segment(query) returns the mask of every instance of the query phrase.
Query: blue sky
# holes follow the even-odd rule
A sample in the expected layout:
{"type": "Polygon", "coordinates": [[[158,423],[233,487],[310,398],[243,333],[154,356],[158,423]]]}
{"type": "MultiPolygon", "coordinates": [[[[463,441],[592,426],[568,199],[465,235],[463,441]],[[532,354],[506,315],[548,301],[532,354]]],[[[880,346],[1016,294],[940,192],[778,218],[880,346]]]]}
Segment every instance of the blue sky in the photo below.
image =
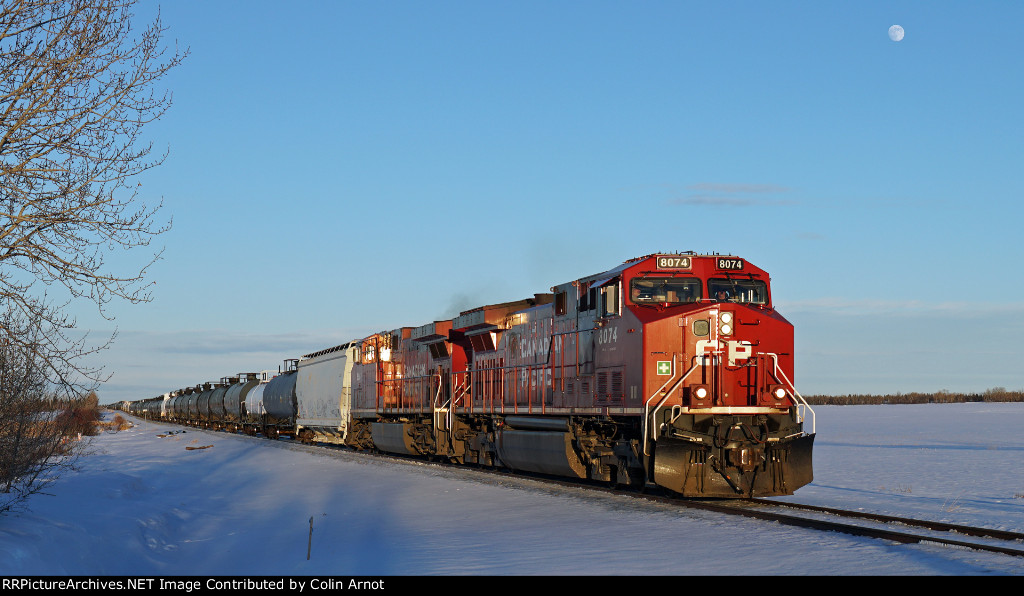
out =
{"type": "MultiPolygon", "coordinates": [[[[796,383],[804,394],[1024,388],[1024,376],[1015,356],[1024,317],[1024,282],[1020,274],[1024,80],[1024,5],[1006,2],[500,2],[242,2],[180,0],[161,6],[168,42],[190,47],[190,58],[165,81],[175,95],[172,110],[148,131],[157,146],[170,148],[167,162],[141,179],[145,200],[160,201],[174,228],[156,241],[166,250],[152,270],[154,301],[114,308],[120,338],[101,358],[115,378],[100,390],[101,400],[136,399],[243,371],[276,368],[280,361],[384,329],[420,325],[476,305],[518,299],[647,253],[689,250],[737,254],[772,273],[775,306],[797,326],[796,383]],[[907,36],[896,43],[886,33],[892,24],[902,24],[907,36]]],[[[108,329],[85,305],[78,317],[83,326],[108,329]]],[[[126,267],[146,256],[142,253],[115,256],[126,267]]]]}

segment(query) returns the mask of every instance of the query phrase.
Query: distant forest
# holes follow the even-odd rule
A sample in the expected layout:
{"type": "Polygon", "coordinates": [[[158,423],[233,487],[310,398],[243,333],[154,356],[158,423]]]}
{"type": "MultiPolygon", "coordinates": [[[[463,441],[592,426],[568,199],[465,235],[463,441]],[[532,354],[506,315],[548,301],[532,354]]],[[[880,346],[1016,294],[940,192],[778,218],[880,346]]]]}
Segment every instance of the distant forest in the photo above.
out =
{"type": "Polygon", "coordinates": [[[803,396],[810,405],[857,405],[902,404],[950,403],[981,402],[1024,402],[1024,391],[1009,391],[1001,387],[997,387],[986,390],[982,393],[959,393],[942,390],[935,393],[921,393],[915,392],[878,395],[862,394],[836,395],[821,395],[803,396]]]}

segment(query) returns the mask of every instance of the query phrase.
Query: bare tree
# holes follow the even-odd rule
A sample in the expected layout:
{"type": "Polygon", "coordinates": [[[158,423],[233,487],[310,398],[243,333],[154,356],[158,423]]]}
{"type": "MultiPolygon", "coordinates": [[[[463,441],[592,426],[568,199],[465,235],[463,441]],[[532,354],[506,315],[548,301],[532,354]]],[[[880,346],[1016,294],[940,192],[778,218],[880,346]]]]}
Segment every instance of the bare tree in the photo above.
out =
{"type": "Polygon", "coordinates": [[[66,314],[66,304],[83,299],[95,303],[103,316],[110,318],[105,307],[113,301],[144,302],[150,299],[146,270],[160,255],[151,253],[137,270],[115,271],[105,260],[112,252],[144,247],[171,225],[156,220],[161,205],[145,205],[138,195],[139,175],[163,162],[167,153],[155,153],[142,134],[146,125],[160,118],[170,106],[170,94],[156,89],[162,78],[183,60],[188,51],[169,52],[162,44],[164,30],[159,17],[137,32],[131,27],[136,0],[0,0],[0,302],[0,348],[11,356],[0,364],[15,367],[2,373],[11,384],[0,384],[0,402],[13,400],[16,377],[49,395],[78,396],[104,380],[102,368],[85,367],[82,357],[107,346],[113,337],[95,341],[77,330],[76,320],[66,314]],[[33,362],[31,375],[14,365],[17,353],[33,362]]]}
{"type": "Polygon", "coordinates": [[[83,298],[96,302],[102,314],[106,305],[116,298],[138,303],[150,300],[144,273],[159,255],[155,254],[139,271],[119,272],[110,269],[105,260],[110,251],[146,246],[169,226],[154,220],[160,205],[146,206],[137,197],[138,175],[162,163],[166,154],[156,154],[142,136],[143,127],[161,117],[170,105],[170,93],[156,91],[155,85],[185,57],[180,51],[167,56],[161,40],[164,30],[158,17],[135,37],[131,27],[133,0],[3,0],[0,15],[0,297],[30,320],[37,320],[57,330],[73,330],[75,321],[64,317],[60,308],[53,308],[39,288],[52,293],[57,286],[68,300],[83,298]]]}

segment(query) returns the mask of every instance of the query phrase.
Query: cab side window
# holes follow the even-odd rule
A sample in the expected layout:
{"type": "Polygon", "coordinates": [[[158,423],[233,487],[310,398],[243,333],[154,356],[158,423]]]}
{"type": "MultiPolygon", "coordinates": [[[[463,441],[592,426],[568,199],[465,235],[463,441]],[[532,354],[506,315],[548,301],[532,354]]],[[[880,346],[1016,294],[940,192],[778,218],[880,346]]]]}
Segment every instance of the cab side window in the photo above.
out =
{"type": "Polygon", "coordinates": [[[606,284],[600,288],[600,316],[617,316],[620,314],[619,285],[619,281],[606,284]]]}

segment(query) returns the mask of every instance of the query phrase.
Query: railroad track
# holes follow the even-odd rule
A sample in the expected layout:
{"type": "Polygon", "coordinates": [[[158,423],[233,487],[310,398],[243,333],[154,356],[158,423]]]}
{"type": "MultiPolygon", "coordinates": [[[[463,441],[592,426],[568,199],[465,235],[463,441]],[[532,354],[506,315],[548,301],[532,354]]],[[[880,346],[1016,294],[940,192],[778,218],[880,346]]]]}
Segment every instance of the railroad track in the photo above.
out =
{"type": "MultiPolygon", "coordinates": [[[[852,535],[893,541],[907,544],[930,543],[1020,557],[1024,557],[1024,533],[879,514],[764,499],[710,500],[683,499],[665,494],[629,491],[631,495],[643,500],[685,508],[772,521],[787,525],[825,531],[833,531],[852,535]],[[786,509],[802,511],[818,516],[785,513],[786,509]],[[849,520],[860,520],[867,523],[853,523],[849,520]],[[968,540],[963,537],[977,538],[979,540],[968,540]]],[[[530,476],[534,480],[566,486],[583,487],[600,492],[625,493],[626,489],[575,483],[571,481],[530,476]]]]}
{"type": "MultiPolygon", "coordinates": [[[[893,541],[906,544],[927,543],[970,549],[1024,558],[1024,533],[879,514],[764,499],[710,500],[684,499],[659,492],[646,492],[601,484],[585,483],[566,479],[483,468],[472,468],[434,462],[430,465],[437,465],[456,471],[465,471],[508,478],[523,478],[546,484],[611,494],[627,494],[642,500],[679,507],[753,518],[822,531],[833,531],[852,535],[893,541]],[[803,511],[817,516],[784,513],[785,509],[803,511]],[[854,523],[839,520],[860,520],[867,523],[854,523]],[[972,537],[980,540],[967,540],[962,537],[972,537]]],[[[395,458],[401,461],[424,463],[420,460],[385,454],[373,454],[380,457],[395,458]]]]}
{"type": "Polygon", "coordinates": [[[987,528],[974,527],[927,520],[922,520],[847,510],[803,504],[774,501],[763,499],[751,499],[751,503],[776,507],[789,508],[881,522],[906,525],[914,527],[919,527],[942,532],[953,532],[970,536],[990,538],[1007,541],[1024,541],[1024,533],[1013,532],[987,528]]]}
{"type": "MultiPolygon", "coordinates": [[[[833,531],[852,535],[893,541],[906,544],[927,543],[970,549],[1024,558],[1024,533],[879,514],[764,499],[710,500],[684,499],[659,492],[645,492],[556,478],[477,468],[471,471],[505,477],[520,477],[543,483],[613,494],[627,494],[642,500],[673,506],[732,515],[737,515],[822,531],[833,531]],[[786,509],[802,511],[818,516],[785,513],[786,509]],[[852,523],[848,520],[859,520],[867,523],[852,523]],[[967,540],[962,537],[976,538],[980,540],[967,540]]],[[[449,466],[456,470],[467,469],[462,466],[449,466]]]]}
{"type": "Polygon", "coordinates": [[[738,501],[713,502],[707,501],[676,501],[681,505],[690,508],[745,516],[795,526],[906,543],[930,543],[996,553],[1024,558],[1024,534],[987,528],[967,526],[902,517],[876,514],[793,503],[753,499],[738,501]],[[875,523],[874,525],[858,524],[817,517],[795,515],[779,512],[785,509],[794,509],[827,515],[842,519],[857,519],[875,523]],[[961,535],[985,540],[965,540],[961,535]],[[912,530],[896,529],[892,527],[899,525],[912,530]]]}
{"type": "MultiPolygon", "coordinates": [[[[308,445],[290,441],[269,441],[239,434],[232,434],[282,448],[313,452],[329,451],[344,456],[370,457],[375,459],[421,466],[436,466],[459,474],[480,475],[491,478],[528,480],[542,484],[606,494],[627,494],[640,500],[676,507],[754,518],[792,526],[893,541],[907,544],[930,543],[1020,557],[1024,557],[1024,533],[847,510],[782,501],[762,499],[710,500],[683,499],[656,491],[648,492],[560,478],[495,469],[457,465],[386,453],[358,452],[342,447],[322,444],[308,445]],[[804,515],[791,513],[794,509],[804,515]]],[[[191,429],[195,431],[214,433],[218,431],[191,429]]]]}

